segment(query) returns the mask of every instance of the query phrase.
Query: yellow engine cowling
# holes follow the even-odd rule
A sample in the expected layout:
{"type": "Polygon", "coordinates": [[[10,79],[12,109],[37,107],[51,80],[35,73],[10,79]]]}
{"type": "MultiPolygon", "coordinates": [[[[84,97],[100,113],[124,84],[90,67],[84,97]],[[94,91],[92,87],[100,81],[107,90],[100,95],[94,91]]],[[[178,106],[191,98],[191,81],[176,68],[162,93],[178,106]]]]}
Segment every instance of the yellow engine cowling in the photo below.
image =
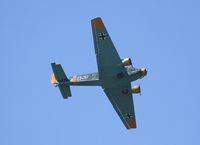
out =
{"type": "Polygon", "coordinates": [[[56,79],[54,74],[52,74],[51,77],[50,82],[55,85],[59,83],[58,82],[56,79]]]}
{"type": "Polygon", "coordinates": [[[122,60],[122,62],[124,65],[125,66],[132,65],[132,63],[131,58],[126,58],[122,60]]]}
{"type": "Polygon", "coordinates": [[[136,94],[141,93],[140,86],[136,85],[137,86],[133,86],[132,91],[132,92],[136,94]]]}

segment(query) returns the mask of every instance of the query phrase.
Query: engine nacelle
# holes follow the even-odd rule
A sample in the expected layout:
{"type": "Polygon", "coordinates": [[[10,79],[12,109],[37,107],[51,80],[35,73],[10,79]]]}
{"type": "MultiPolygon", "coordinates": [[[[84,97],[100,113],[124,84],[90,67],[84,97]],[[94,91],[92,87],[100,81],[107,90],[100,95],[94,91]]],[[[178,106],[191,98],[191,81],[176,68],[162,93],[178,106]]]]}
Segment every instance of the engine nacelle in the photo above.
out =
{"type": "Polygon", "coordinates": [[[142,68],[141,67],[140,72],[142,76],[146,76],[147,74],[147,69],[146,68],[142,68]]]}
{"type": "Polygon", "coordinates": [[[132,91],[132,93],[139,94],[137,93],[141,93],[140,86],[136,85],[137,86],[133,86],[132,91]]]}
{"type": "Polygon", "coordinates": [[[124,58],[122,61],[122,62],[124,65],[125,66],[132,65],[132,63],[131,58],[124,58]]]}

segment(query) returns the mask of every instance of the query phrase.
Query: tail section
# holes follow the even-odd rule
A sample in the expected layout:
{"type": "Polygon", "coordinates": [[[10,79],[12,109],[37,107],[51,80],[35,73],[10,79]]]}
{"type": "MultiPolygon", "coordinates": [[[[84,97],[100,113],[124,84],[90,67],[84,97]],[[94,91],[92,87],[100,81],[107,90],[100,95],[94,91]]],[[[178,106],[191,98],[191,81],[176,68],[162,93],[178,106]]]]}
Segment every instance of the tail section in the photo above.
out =
{"type": "Polygon", "coordinates": [[[52,63],[51,64],[53,71],[53,73],[51,77],[51,83],[59,87],[61,93],[64,99],[66,99],[71,96],[71,91],[68,83],[69,81],[66,75],[65,74],[64,70],[63,70],[61,65],[60,64],[52,63]]]}

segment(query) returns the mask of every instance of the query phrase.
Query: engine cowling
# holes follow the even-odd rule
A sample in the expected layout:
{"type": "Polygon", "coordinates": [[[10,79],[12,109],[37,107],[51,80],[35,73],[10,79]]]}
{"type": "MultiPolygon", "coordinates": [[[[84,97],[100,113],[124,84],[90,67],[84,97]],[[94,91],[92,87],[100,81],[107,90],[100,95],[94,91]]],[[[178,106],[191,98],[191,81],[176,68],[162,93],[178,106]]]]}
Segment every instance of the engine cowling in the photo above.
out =
{"type": "Polygon", "coordinates": [[[136,94],[141,93],[140,86],[136,85],[137,86],[133,86],[132,91],[132,93],[136,94]]]}
{"type": "Polygon", "coordinates": [[[142,75],[142,76],[146,76],[147,74],[147,69],[146,68],[142,68],[141,67],[140,72],[142,75]]]}
{"type": "Polygon", "coordinates": [[[133,65],[132,64],[131,58],[124,58],[122,61],[122,62],[124,65],[125,66],[133,65]]]}

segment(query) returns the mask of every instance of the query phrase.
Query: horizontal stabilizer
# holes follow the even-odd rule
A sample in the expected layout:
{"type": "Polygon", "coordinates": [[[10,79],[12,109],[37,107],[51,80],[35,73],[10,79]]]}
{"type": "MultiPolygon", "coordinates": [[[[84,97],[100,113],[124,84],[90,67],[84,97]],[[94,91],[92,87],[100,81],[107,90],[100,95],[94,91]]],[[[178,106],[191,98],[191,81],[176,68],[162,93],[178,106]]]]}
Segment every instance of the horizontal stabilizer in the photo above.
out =
{"type": "Polygon", "coordinates": [[[62,85],[58,85],[59,88],[62,95],[64,99],[66,99],[71,96],[71,91],[69,86],[65,84],[60,84],[62,85]]]}
{"type": "Polygon", "coordinates": [[[66,75],[61,65],[60,64],[52,63],[51,64],[53,71],[53,75],[51,77],[51,83],[59,87],[61,93],[64,99],[66,99],[71,96],[71,91],[68,83],[69,81],[69,80],[66,75]]]}

